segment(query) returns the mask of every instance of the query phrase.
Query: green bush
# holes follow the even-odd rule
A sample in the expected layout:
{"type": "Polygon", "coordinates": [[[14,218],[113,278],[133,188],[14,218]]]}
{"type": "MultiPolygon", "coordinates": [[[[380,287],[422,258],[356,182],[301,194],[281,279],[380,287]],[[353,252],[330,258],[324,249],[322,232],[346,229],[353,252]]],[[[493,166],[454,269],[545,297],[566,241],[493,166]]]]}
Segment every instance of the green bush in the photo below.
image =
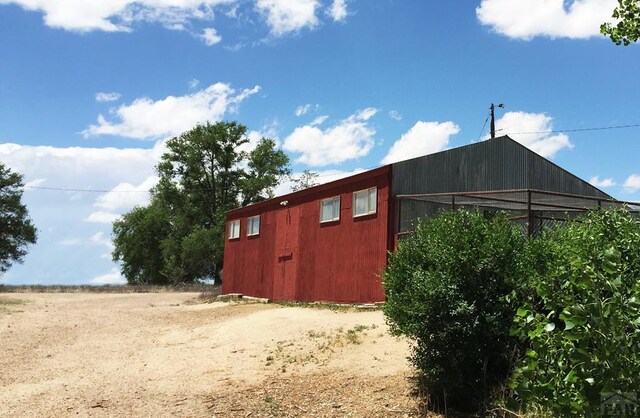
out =
{"type": "Polygon", "coordinates": [[[552,230],[530,243],[528,253],[536,268],[531,279],[534,296],[517,311],[513,333],[530,347],[525,358],[514,371],[511,385],[519,399],[530,409],[546,409],[556,416],[597,416],[602,392],[636,392],[640,388],[640,220],[623,210],[593,212],[578,220],[552,230]]]}
{"type": "Polygon", "coordinates": [[[517,268],[519,258],[526,241],[522,228],[510,223],[504,213],[488,217],[476,212],[455,211],[443,213],[417,225],[415,233],[399,244],[397,252],[392,254],[383,276],[387,301],[383,310],[393,333],[407,336],[415,342],[411,359],[421,377],[421,381],[433,400],[445,397],[448,405],[460,409],[476,409],[487,401],[492,389],[504,382],[508,376],[516,341],[509,333],[515,311],[522,301],[517,297],[519,284],[517,268]]]}

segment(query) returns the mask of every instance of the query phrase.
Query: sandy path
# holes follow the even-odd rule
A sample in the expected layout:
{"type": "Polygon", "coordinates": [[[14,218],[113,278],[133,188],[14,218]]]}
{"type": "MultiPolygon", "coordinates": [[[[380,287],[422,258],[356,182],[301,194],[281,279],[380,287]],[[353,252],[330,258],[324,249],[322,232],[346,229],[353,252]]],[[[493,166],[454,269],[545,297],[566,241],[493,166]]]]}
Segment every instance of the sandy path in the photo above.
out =
{"type": "MultiPolygon", "coordinates": [[[[352,386],[376,382],[382,385],[387,379],[404,380],[409,371],[406,360],[407,344],[389,336],[381,312],[343,312],[253,304],[185,304],[198,295],[187,293],[121,294],[78,294],[0,294],[0,416],[248,416],[305,416],[306,413],[284,414],[277,399],[268,394],[269,389],[291,391],[286,385],[293,380],[300,383],[293,385],[311,393],[309,399],[322,394],[325,380],[328,390],[337,391],[336,380],[354,381],[352,386]],[[9,299],[20,299],[23,303],[5,303],[9,299]],[[302,382],[312,382],[304,389],[302,382]]],[[[336,412],[326,416],[348,416],[345,406],[332,404],[327,407],[336,412]]],[[[340,398],[346,396],[339,391],[331,396],[340,398]]],[[[291,399],[305,394],[291,393],[291,399]]]]}

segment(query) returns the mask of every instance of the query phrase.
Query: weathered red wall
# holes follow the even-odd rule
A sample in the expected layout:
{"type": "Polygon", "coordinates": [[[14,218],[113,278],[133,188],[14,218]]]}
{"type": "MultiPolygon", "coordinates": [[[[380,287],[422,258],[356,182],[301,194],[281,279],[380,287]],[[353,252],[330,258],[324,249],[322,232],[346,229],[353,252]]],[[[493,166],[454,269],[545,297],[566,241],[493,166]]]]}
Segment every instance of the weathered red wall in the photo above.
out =
{"type": "Polygon", "coordinates": [[[240,238],[233,240],[226,239],[223,275],[223,293],[239,293],[279,300],[352,302],[372,302],[385,300],[380,275],[386,263],[388,246],[393,242],[389,238],[389,201],[390,167],[386,166],[368,172],[229,212],[227,220],[241,219],[241,231],[240,238]],[[355,219],[352,214],[353,192],[377,186],[377,213],[355,219]],[[319,220],[321,199],[341,195],[340,221],[321,224],[319,220]],[[246,237],[246,217],[261,215],[260,235],[255,237],[246,237]],[[285,207],[281,205],[281,201],[289,201],[285,207]]]}

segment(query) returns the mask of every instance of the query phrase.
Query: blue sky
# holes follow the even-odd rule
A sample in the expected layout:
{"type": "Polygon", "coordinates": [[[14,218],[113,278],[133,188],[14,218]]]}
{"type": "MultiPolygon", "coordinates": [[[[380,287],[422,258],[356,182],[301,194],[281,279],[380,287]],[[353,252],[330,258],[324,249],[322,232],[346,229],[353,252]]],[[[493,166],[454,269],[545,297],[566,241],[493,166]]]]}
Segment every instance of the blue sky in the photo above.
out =
{"type": "MultiPolygon", "coordinates": [[[[13,284],[40,283],[121,283],[117,266],[111,260],[111,221],[137,204],[145,204],[155,180],[153,168],[167,139],[203,121],[236,120],[248,126],[252,143],[262,136],[272,136],[290,156],[295,174],[307,169],[319,172],[323,182],[378,165],[486,139],[488,123],[482,131],[490,102],[506,104],[497,113],[499,134],[507,134],[621,200],[640,201],[640,128],[575,131],[581,129],[640,124],[640,53],[637,45],[618,47],[598,34],[599,23],[610,19],[616,0],[479,0],[472,2],[437,2],[378,0],[112,0],[0,0],[0,161],[25,175],[25,199],[40,234],[23,265],[15,265],[0,281],[13,284]],[[110,191],[47,190],[43,188],[110,191]]],[[[289,184],[282,184],[277,191],[286,193],[289,184]]]]}

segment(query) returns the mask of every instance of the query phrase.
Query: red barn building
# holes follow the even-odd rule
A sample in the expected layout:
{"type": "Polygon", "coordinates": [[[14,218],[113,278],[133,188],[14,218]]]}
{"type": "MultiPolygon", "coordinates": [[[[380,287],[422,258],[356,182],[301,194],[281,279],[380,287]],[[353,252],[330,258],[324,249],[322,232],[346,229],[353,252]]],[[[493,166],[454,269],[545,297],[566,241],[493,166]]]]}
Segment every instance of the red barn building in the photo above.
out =
{"type": "Polygon", "coordinates": [[[228,220],[223,273],[223,293],[237,293],[268,298],[273,300],[367,302],[385,300],[379,276],[386,263],[387,251],[391,249],[389,223],[390,166],[381,168],[329,183],[307,189],[231,211],[227,215],[228,220]]]}
{"type": "MultiPolygon", "coordinates": [[[[223,294],[238,293],[280,301],[378,302],[385,299],[380,275],[385,266],[389,251],[393,250],[399,231],[428,211],[417,201],[402,203],[402,217],[397,202],[399,196],[431,194],[439,199],[446,193],[460,202],[466,193],[494,192],[518,190],[529,195],[529,223],[533,209],[559,211],[558,197],[562,193],[577,196],[589,196],[600,203],[612,199],[608,195],[507,137],[503,137],[384,166],[346,178],[292,193],[228,212],[223,271],[223,294]],[[531,189],[558,193],[553,203],[531,205],[531,189]]],[[[497,200],[504,206],[510,200],[503,197],[497,200]]]]}

